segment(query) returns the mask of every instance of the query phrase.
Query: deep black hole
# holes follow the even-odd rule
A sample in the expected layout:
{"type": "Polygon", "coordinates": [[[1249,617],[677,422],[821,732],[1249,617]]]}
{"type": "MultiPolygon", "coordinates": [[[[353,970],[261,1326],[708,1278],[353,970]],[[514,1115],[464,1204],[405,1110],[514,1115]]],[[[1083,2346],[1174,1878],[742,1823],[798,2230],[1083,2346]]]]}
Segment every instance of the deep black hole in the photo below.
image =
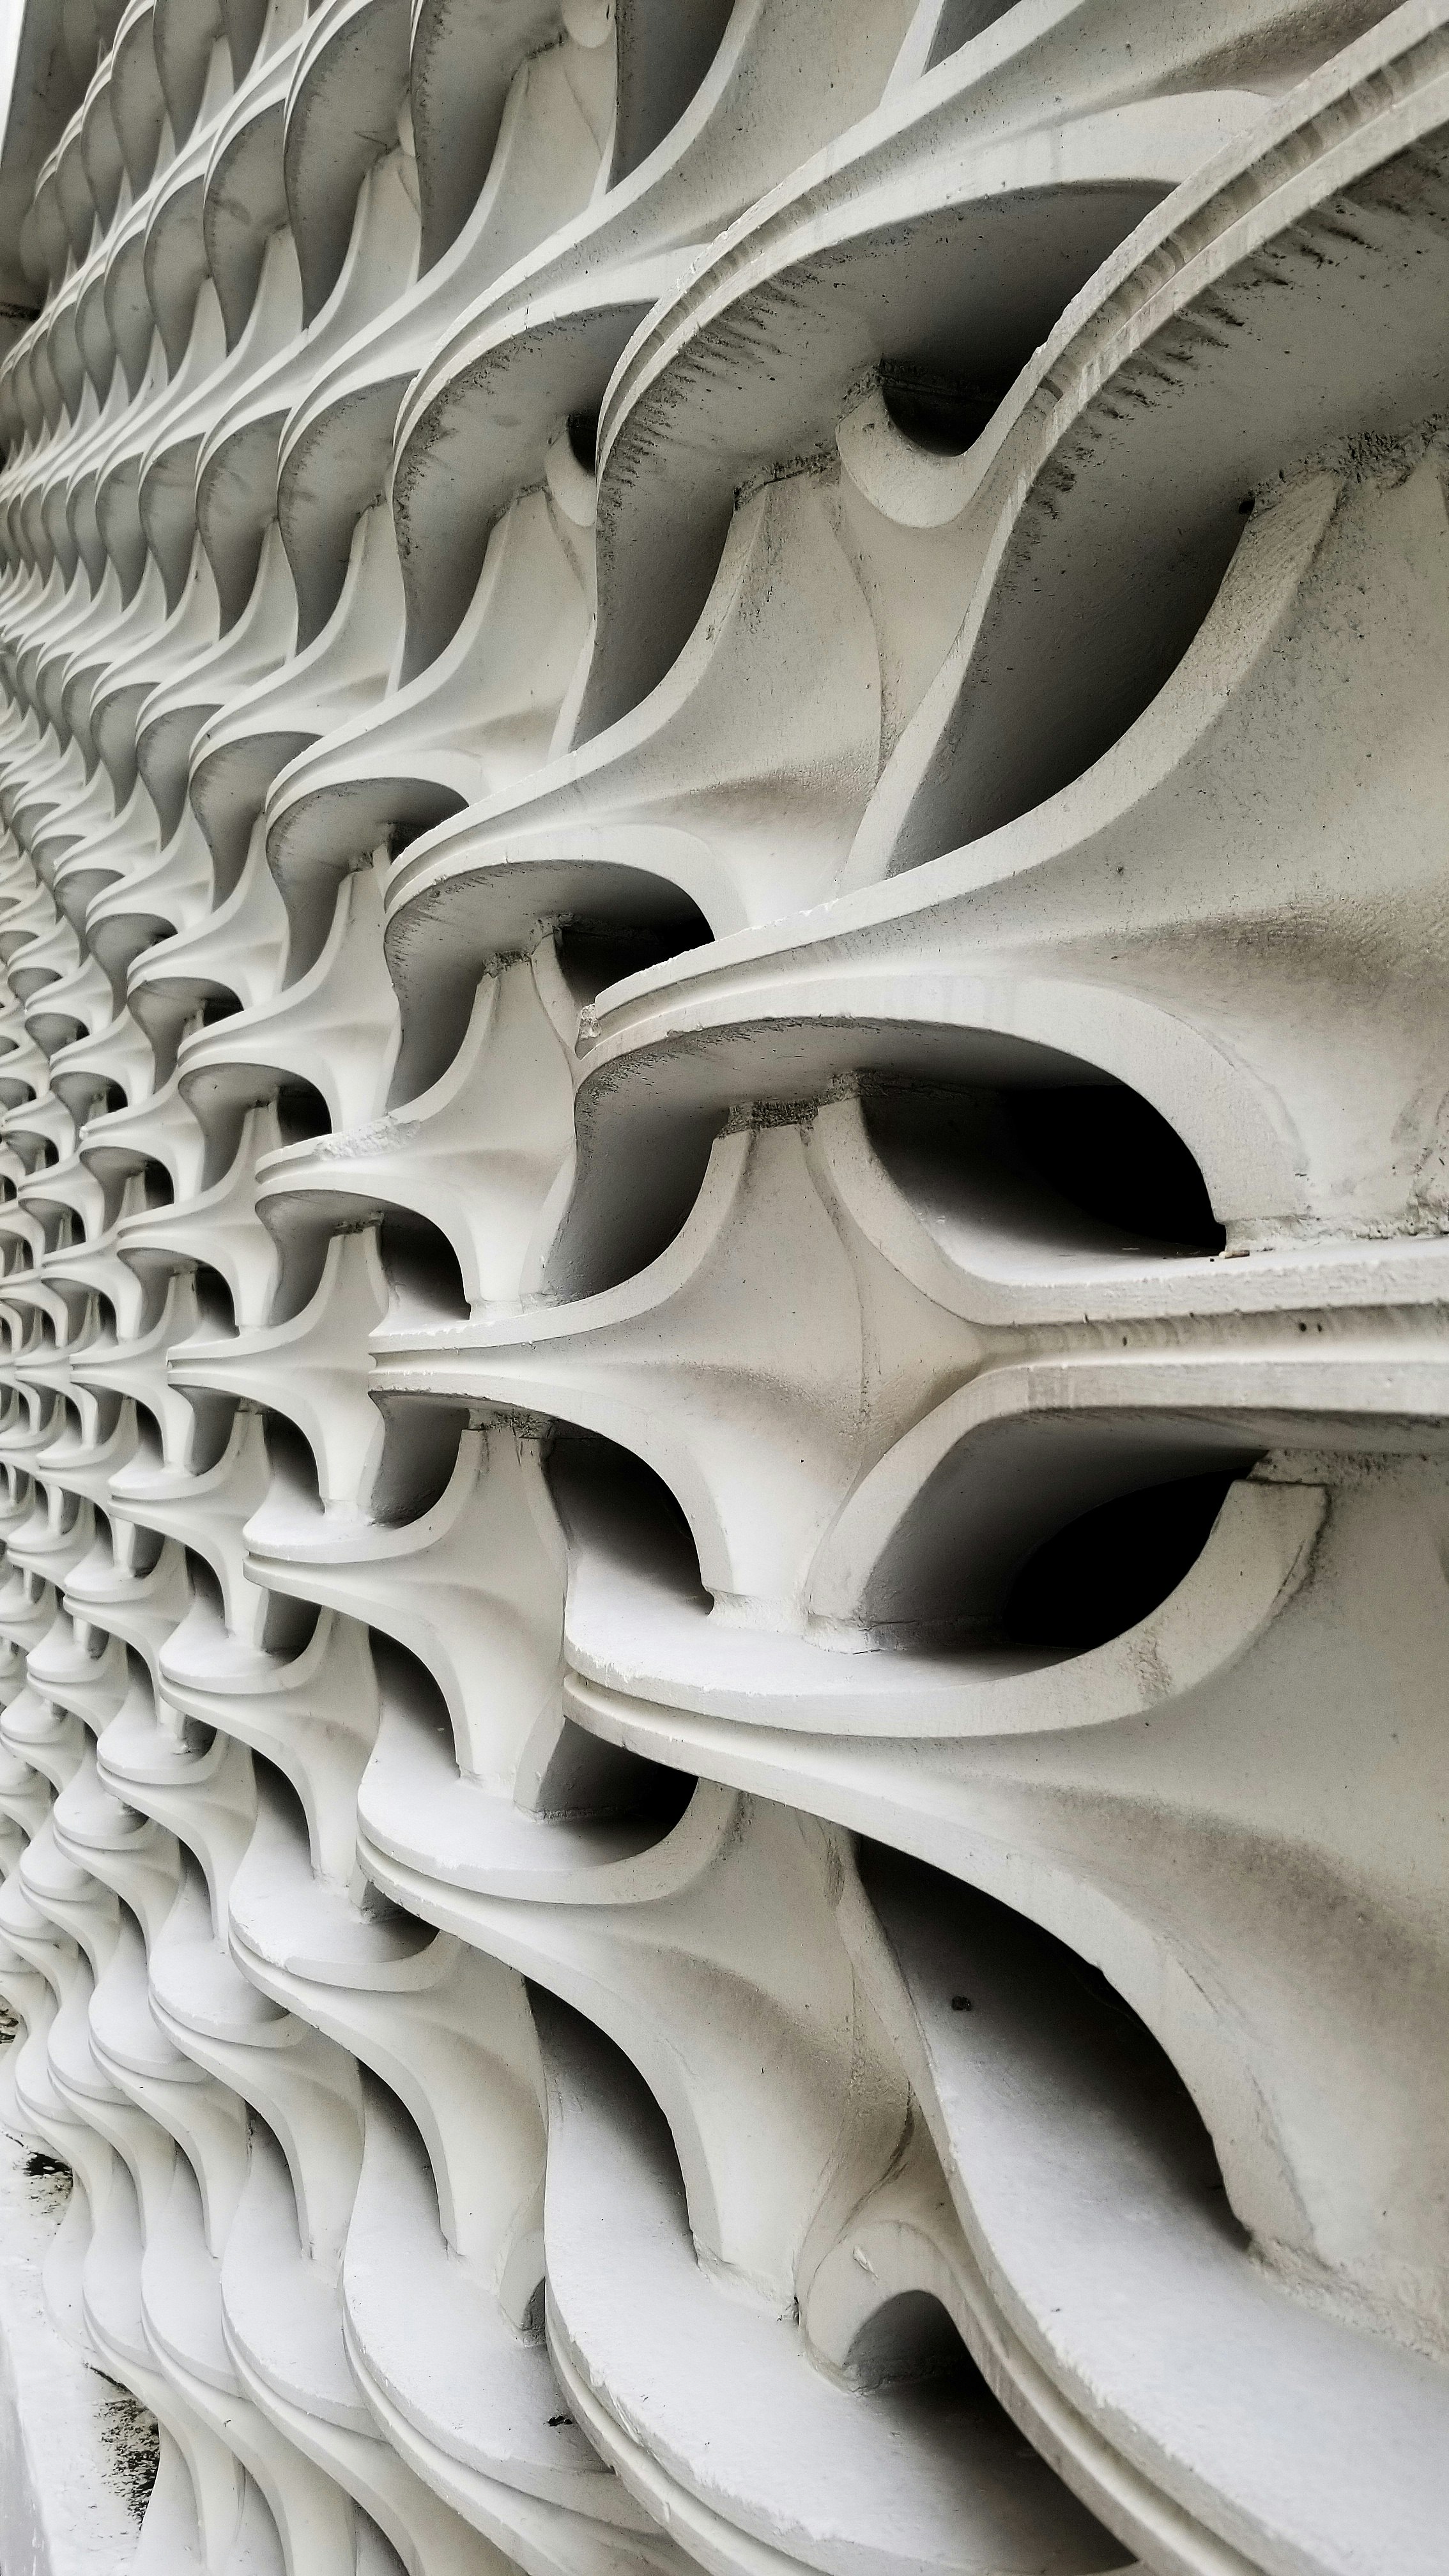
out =
{"type": "Polygon", "coordinates": [[[846,2378],[865,2391],[929,2380],[954,2382],[959,2394],[987,2410],[994,2402],[943,2303],[931,2293],[915,2289],[897,2293],[874,2312],[857,2333],[846,2361],[846,2378]]]}
{"type": "Polygon", "coordinates": [[[559,1819],[616,1820],[647,1828],[654,1839],[663,1840],[681,1820],[698,1786],[695,1776],[606,1742],[567,1719],[537,1792],[537,1813],[559,1819]]]}
{"type": "Polygon", "coordinates": [[[276,1103],[279,1129],[284,1145],[290,1146],[332,1132],[330,1115],[322,1093],[309,1082],[299,1080],[283,1085],[279,1090],[276,1103]]]}
{"type": "Polygon", "coordinates": [[[1221,1251],[1227,1238],[1213,1213],[1203,1177],[1188,1148],[1164,1118],[1141,1095],[1119,1084],[1020,1090],[1007,1095],[1006,1111],[1018,1150],[1041,1178],[1088,1214],[1145,1242],[1177,1244],[1212,1253],[1221,1251]]]}
{"type": "Polygon", "coordinates": [[[711,933],[703,915],[684,898],[677,907],[656,921],[625,924],[566,923],[555,936],[560,969],[581,1006],[615,983],[709,943],[711,933]]]}
{"type": "Polygon", "coordinates": [[[890,363],[882,367],[880,379],[882,399],[895,427],[921,449],[936,455],[959,455],[972,445],[998,406],[1010,378],[959,381],[890,363]]]}
{"type": "Polygon", "coordinates": [[[1181,1582],[1204,1547],[1234,1474],[1214,1471],[1119,1497],[1081,1516],[1040,1546],[1019,1570],[1008,1592],[1001,1625],[1009,1641],[1022,1647],[1081,1653],[1124,1633],[1153,1611],[1181,1582]]]}
{"type": "Polygon", "coordinates": [[[570,413],[567,422],[567,431],[571,449],[576,461],[584,471],[592,475],[597,471],[597,447],[598,413],[570,413]]]}

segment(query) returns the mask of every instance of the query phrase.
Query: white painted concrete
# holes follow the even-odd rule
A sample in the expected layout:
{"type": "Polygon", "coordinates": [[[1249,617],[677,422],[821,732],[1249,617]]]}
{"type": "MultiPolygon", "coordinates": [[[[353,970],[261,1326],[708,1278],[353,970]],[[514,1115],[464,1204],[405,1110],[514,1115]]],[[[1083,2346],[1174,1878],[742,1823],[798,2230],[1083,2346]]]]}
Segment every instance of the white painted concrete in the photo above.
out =
{"type": "Polygon", "coordinates": [[[1449,690],[1449,0],[274,0],[27,0],[0,194],[35,305],[0,365],[0,1986],[21,2026],[0,2077],[15,2134],[76,2178],[53,2244],[20,2170],[0,2175],[0,2576],[787,2576],[1444,2576],[1449,2449],[1449,1887],[1443,1677],[1449,1652],[1449,1220],[1444,709],[1449,690]],[[114,2483],[115,2387],[159,2429],[159,2469],[138,2538],[114,2483]]]}
{"type": "Polygon", "coordinates": [[[8,2576],[91,2576],[91,2571],[129,2568],[135,2555],[138,2525],[150,2482],[146,2425],[126,2391],[102,2375],[60,2331],[47,2307],[41,2277],[69,2196],[65,2175],[26,2171],[39,2158],[8,2134],[0,2134],[0,2565],[8,2576]]]}

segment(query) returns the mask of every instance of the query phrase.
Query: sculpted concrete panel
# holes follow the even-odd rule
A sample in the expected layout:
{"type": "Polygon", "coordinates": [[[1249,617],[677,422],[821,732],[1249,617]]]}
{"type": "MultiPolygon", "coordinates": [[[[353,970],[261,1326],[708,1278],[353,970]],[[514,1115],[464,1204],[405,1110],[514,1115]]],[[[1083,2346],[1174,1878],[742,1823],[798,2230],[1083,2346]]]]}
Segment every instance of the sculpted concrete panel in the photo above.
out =
{"type": "Polygon", "coordinates": [[[93,2467],[96,2410],[59,2371],[73,2452],[36,2434],[34,2232],[9,2252],[0,2446],[37,2576],[1007,2576],[1443,2576],[1449,2499],[1449,1589],[1449,747],[1449,0],[321,0],[28,0],[0,186],[9,346],[0,366],[0,1986],[18,2026],[0,2062],[0,2123],[74,2179],[42,2269],[52,2325],[159,2425],[159,2470],[133,2545],[93,2467]]]}

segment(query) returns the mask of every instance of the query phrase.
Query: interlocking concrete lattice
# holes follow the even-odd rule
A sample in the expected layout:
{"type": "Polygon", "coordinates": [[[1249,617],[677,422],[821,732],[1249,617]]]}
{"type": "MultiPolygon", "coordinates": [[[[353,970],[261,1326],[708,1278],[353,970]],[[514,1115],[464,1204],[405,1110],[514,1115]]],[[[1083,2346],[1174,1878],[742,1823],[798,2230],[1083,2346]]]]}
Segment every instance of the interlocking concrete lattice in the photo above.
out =
{"type": "Polygon", "coordinates": [[[0,2123],[66,2206],[0,2247],[4,2576],[690,2576],[1444,2576],[1449,2564],[1449,522],[1449,0],[321,0],[26,0],[1,178],[0,1253],[0,1985],[17,2023],[0,2065],[0,2123]],[[90,2454],[125,2393],[159,2426],[159,2467],[137,2530],[90,2454]]]}

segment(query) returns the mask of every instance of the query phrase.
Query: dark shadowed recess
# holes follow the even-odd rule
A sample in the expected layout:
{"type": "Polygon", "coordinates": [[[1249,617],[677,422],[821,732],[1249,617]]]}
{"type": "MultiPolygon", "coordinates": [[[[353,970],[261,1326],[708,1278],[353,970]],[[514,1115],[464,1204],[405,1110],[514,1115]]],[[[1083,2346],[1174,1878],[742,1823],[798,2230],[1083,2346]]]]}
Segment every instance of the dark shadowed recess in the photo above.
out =
{"type": "Polygon", "coordinates": [[[880,393],[893,425],[916,446],[933,455],[961,455],[975,442],[1012,381],[1011,372],[999,372],[978,381],[939,374],[888,360],[880,368],[880,393]]]}
{"type": "MultiPolygon", "coordinates": [[[[950,1255],[968,1270],[983,1263],[995,1271],[1085,1255],[1184,1257],[1218,1253],[1225,1242],[1198,1165],[1168,1122],[1142,1096],[1109,1079],[1070,1085],[990,1087],[863,1070],[860,1097],[870,1141],[888,1174],[950,1255]]],[[[554,1293],[577,1298],[615,1286],[660,1256],[685,1224],[699,1195],[716,1138],[741,1086],[735,1079],[685,1088],[692,1069],[685,1058],[669,1094],[641,1066],[635,1076],[637,1106],[621,1113],[613,1092],[585,1092],[579,1105],[579,1175],[547,1264],[554,1293]]],[[[764,1029],[758,1051],[757,1100],[778,1107],[783,1087],[771,1061],[772,1030],[764,1029]]],[[[806,1117],[833,1050],[826,1037],[798,1111],[806,1117]]]]}
{"type": "Polygon", "coordinates": [[[549,1485],[575,1561],[590,1560],[608,1567],[611,1577],[629,1579],[708,1611],[711,1599],[701,1583],[697,1549],[683,1510],[663,1479],[637,1455],[600,1435],[560,1423],[551,1438],[546,1465],[549,1485]]]}
{"type": "Polygon", "coordinates": [[[661,0],[616,0],[617,90],[610,186],[617,186],[643,162],[679,120],[707,74],[731,14],[731,0],[661,0]]]}
{"type": "Polygon", "coordinates": [[[945,0],[930,51],[928,67],[933,67],[965,44],[991,27],[1015,5],[1015,0],[945,0]]]}
{"type": "MultiPolygon", "coordinates": [[[[565,1718],[532,1798],[519,1798],[518,1804],[538,1819],[572,1828],[574,1861],[617,1860],[621,1849],[639,1851],[665,1838],[682,1816],[698,1786],[695,1777],[606,1742],[565,1718]],[[597,1828],[603,1840],[589,1851],[590,1828],[597,1828]]],[[[376,1627],[370,1631],[371,1652],[382,1702],[392,1723],[456,1762],[457,1750],[452,1722],[442,1690],[422,1660],[376,1627]]]]}
{"type": "MultiPolygon", "coordinates": [[[[424,971],[416,971],[404,941],[398,943],[392,961],[403,1012],[403,1041],[387,1101],[390,1112],[417,1099],[446,1072],[464,1042],[480,981],[496,959],[480,935],[489,908],[487,895],[471,898],[464,892],[461,914],[451,914],[436,937],[429,928],[424,971]]],[[[555,935],[560,969],[580,1010],[607,986],[708,943],[709,927],[698,907],[660,880],[641,875],[618,901],[614,917],[566,920],[555,935]]]]}
{"type": "Polygon", "coordinates": [[[1120,1496],[1071,1521],[1032,1553],[1011,1583],[1002,1610],[1001,1625],[1009,1643],[1067,1653],[1086,1652],[1126,1632],[1159,1607],[1189,1573],[1207,1541],[1234,1477],[1229,1473],[1209,1472],[1120,1496]]]}
{"type": "Polygon", "coordinates": [[[1227,1237],[1214,1215],[1202,1173],[1184,1142],[1151,1103],[1125,1085],[1115,1083],[1014,1091],[1006,1096],[1006,1111],[1013,1137],[1025,1161],[1049,1184],[1088,1215],[1127,1234],[1207,1252],[1222,1251],[1227,1237]]]}
{"type": "Polygon", "coordinates": [[[1163,1116],[1140,1093],[1109,1079],[1077,1084],[1022,1085],[996,1090],[906,1083],[886,1077],[868,1079],[861,1088],[865,1117],[874,1147],[904,1193],[950,1223],[991,1226],[1004,1246],[1057,1245],[1063,1253],[1219,1253],[1227,1238],[1213,1212],[1204,1177],[1189,1149],[1163,1116]]]}

